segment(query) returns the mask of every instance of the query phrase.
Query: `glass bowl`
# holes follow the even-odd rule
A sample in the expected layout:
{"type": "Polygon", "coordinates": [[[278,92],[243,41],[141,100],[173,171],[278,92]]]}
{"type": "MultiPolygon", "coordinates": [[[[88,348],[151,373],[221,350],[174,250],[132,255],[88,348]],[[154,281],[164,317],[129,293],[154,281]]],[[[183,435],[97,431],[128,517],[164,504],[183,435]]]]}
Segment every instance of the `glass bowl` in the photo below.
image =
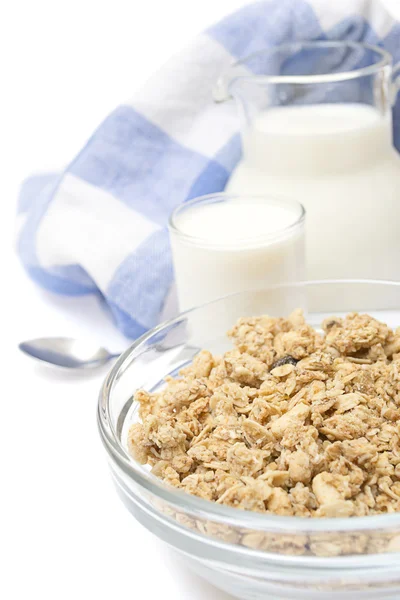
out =
{"type": "Polygon", "coordinates": [[[322,281],[276,286],[236,294],[193,309],[158,327],[135,342],[119,359],[105,380],[99,399],[98,416],[101,437],[107,451],[112,475],[118,492],[125,505],[138,521],[177,551],[192,569],[216,586],[235,596],[246,600],[275,599],[389,598],[398,600],[400,593],[400,513],[344,519],[284,517],[248,512],[207,501],[168,486],[129,456],[126,443],[128,427],[138,419],[138,407],[132,396],[139,387],[153,392],[163,385],[164,376],[175,375],[203,348],[218,354],[232,347],[225,333],[238,317],[265,314],[284,316],[297,307],[304,308],[307,320],[317,328],[325,317],[353,311],[367,312],[394,328],[400,325],[400,283],[373,281],[322,281]]]}

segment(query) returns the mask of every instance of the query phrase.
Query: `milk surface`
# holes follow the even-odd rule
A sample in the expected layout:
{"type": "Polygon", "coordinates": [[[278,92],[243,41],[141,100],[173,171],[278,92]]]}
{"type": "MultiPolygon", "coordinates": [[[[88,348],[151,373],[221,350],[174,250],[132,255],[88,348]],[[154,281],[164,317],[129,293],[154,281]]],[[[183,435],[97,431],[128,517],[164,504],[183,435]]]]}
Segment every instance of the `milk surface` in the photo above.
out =
{"type": "Polygon", "coordinates": [[[322,104],[275,108],[260,114],[255,120],[252,128],[245,134],[244,145],[245,161],[265,172],[295,174],[312,177],[330,173],[346,172],[373,162],[390,147],[391,125],[390,116],[382,117],[377,110],[368,105],[358,104],[322,104]],[[292,172],[286,172],[289,166],[292,172]]]}
{"type": "Polygon", "coordinates": [[[307,215],[306,257],[308,277],[312,279],[341,278],[361,278],[400,279],[400,159],[392,144],[391,116],[383,117],[375,108],[361,104],[321,104],[272,108],[257,116],[243,138],[243,159],[233,173],[227,187],[228,191],[237,193],[282,195],[299,201],[304,205],[307,215]]]}
{"type": "Polygon", "coordinates": [[[302,279],[304,275],[304,239],[302,223],[298,224],[302,212],[298,205],[271,203],[244,198],[209,204],[195,205],[176,217],[175,225],[179,232],[171,230],[171,240],[180,309],[185,310],[228,294],[273,283],[279,283],[302,279]]]}
{"type": "Polygon", "coordinates": [[[296,219],[295,212],[283,206],[243,199],[227,203],[223,202],[197,206],[181,214],[178,219],[178,225],[180,230],[187,235],[201,238],[202,244],[209,244],[223,251],[226,247],[236,249],[257,245],[269,244],[269,238],[278,235],[286,235],[283,230],[290,226],[296,219]],[[265,240],[260,240],[259,237],[265,237],[265,240]]]}

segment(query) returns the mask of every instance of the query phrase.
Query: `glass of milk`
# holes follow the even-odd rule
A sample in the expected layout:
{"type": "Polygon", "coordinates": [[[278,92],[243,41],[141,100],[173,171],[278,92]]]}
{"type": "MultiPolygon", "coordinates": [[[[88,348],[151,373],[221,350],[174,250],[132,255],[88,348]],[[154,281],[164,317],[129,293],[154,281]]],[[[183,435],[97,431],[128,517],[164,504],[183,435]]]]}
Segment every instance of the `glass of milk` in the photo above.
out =
{"type": "MultiPolygon", "coordinates": [[[[231,193],[246,194],[281,195],[298,199],[307,210],[307,235],[306,244],[307,274],[310,279],[343,278],[400,279],[400,158],[392,143],[392,106],[396,103],[395,114],[400,115],[399,77],[394,74],[391,55],[381,48],[352,42],[300,42],[265,50],[244,58],[231,68],[216,87],[216,101],[235,98],[241,127],[243,153],[228,182],[226,190],[231,193]]],[[[221,120],[226,113],[226,127],[230,126],[230,109],[221,112],[221,120]]],[[[397,141],[400,150],[400,132],[397,141]]]]}
{"type": "Polygon", "coordinates": [[[298,202],[274,197],[240,196],[232,194],[220,193],[200,197],[178,206],[172,214],[169,225],[179,305],[182,311],[229,294],[274,283],[296,282],[304,279],[304,232],[305,210],[298,202]]]}

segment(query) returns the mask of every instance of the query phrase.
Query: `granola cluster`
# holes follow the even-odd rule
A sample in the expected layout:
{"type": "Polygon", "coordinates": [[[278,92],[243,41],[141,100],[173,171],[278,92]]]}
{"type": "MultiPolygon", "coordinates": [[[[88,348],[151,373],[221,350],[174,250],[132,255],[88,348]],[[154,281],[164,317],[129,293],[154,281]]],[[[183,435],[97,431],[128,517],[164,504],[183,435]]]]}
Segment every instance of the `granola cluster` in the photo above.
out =
{"type": "Polygon", "coordinates": [[[139,463],[151,465],[153,473],[169,484],[202,498],[245,510],[308,517],[336,517],[361,516],[400,511],[400,329],[394,332],[370,316],[352,313],[343,318],[329,318],[323,324],[324,333],[319,333],[305,322],[302,312],[298,309],[287,318],[256,317],[240,319],[229,334],[236,347],[217,358],[207,351],[200,352],[189,367],[183,369],[178,379],[168,378],[165,387],[158,393],[137,392],[141,421],[130,428],[128,439],[130,453],[139,463]]]}

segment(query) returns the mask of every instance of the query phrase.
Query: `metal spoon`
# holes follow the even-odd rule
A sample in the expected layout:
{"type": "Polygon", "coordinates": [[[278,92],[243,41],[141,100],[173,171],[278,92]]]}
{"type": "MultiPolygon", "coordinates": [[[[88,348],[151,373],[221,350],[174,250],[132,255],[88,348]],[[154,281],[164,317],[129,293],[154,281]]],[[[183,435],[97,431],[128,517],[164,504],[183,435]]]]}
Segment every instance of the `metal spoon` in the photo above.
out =
{"type": "Polygon", "coordinates": [[[113,354],[104,348],[96,346],[88,342],[71,338],[59,337],[51,337],[47,338],[40,338],[23,342],[19,344],[19,349],[26,354],[42,362],[58,367],[70,369],[90,369],[102,366],[113,358],[117,358],[120,354],[113,354]]]}

